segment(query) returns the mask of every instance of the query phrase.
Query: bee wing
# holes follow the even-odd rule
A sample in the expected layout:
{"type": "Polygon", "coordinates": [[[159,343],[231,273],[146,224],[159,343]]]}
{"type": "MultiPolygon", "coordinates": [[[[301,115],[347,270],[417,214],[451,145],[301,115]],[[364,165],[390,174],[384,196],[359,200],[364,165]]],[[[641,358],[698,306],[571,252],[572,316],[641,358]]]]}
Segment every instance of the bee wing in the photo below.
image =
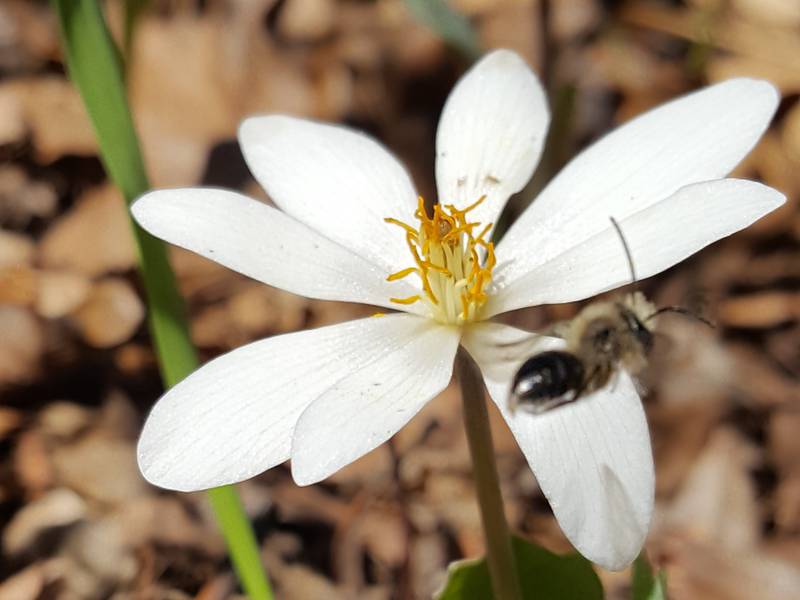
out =
{"type": "MultiPolygon", "coordinates": [[[[603,567],[615,570],[623,568],[637,556],[648,530],[653,508],[654,490],[654,470],[647,422],[634,382],[626,371],[620,371],[614,383],[580,399],[539,415],[535,415],[519,410],[512,413],[506,404],[514,368],[502,369],[493,364],[490,340],[502,325],[486,324],[471,331],[461,341],[482,369],[486,386],[513,433],[567,537],[582,554],[603,567]]],[[[563,347],[563,342],[550,340],[549,347],[563,347]]]]}

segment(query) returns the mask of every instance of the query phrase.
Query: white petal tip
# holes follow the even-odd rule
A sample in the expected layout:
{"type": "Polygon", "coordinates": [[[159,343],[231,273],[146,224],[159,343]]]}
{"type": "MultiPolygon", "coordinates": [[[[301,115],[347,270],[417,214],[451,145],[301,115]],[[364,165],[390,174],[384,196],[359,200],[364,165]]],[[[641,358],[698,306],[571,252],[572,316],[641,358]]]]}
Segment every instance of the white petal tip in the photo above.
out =
{"type": "Polygon", "coordinates": [[[152,210],[155,204],[154,205],[155,196],[159,195],[158,191],[144,193],[132,203],[130,207],[131,214],[138,224],[144,228],[147,228],[148,217],[152,214],[152,210]]]}
{"type": "Polygon", "coordinates": [[[738,92],[744,96],[749,95],[754,98],[757,97],[761,98],[764,112],[771,117],[777,109],[781,96],[779,89],[769,81],[765,80],[744,77],[727,80],[717,85],[736,87],[740,88],[738,92]]]}
{"type": "Polygon", "coordinates": [[[504,62],[515,65],[526,64],[523,58],[516,52],[512,50],[503,48],[499,48],[489,52],[483,57],[482,61],[492,61],[500,64],[504,62]]]}
{"type": "Polygon", "coordinates": [[[249,144],[258,143],[267,138],[283,133],[287,128],[308,122],[309,120],[282,114],[269,114],[267,115],[256,115],[248,117],[240,122],[237,133],[237,139],[244,150],[249,144]]]}
{"type": "Polygon", "coordinates": [[[296,485],[303,487],[315,484],[323,480],[325,477],[316,477],[311,474],[302,472],[302,470],[296,469],[293,462],[292,467],[292,477],[296,485]]]}
{"type": "Polygon", "coordinates": [[[153,454],[151,450],[145,448],[141,442],[137,450],[137,460],[140,472],[145,480],[150,484],[157,487],[169,490],[184,492],[189,492],[200,491],[211,486],[204,486],[200,483],[192,481],[179,471],[166,469],[158,462],[158,457],[153,454]]]}

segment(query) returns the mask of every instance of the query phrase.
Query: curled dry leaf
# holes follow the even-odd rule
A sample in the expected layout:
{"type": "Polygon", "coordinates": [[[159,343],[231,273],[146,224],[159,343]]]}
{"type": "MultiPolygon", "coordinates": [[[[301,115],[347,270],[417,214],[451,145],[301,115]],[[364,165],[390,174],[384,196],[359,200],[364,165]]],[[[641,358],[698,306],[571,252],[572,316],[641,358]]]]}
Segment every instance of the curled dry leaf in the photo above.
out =
{"type": "Polygon", "coordinates": [[[15,573],[0,583],[0,598],[6,598],[16,600],[37,600],[40,598],[46,583],[45,568],[39,563],[35,563],[15,573]]]}
{"type": "Polygon", "coordinates": [[[65,488],[57,488],[29,503],[16,513],[3,532],[2,541],[4,552],[10,555],[15,555],[31,550],[35,540],[48,530],[73,524],[84,518],[87,513],[87,507],[84,501],[72,490],[65,488]]]}

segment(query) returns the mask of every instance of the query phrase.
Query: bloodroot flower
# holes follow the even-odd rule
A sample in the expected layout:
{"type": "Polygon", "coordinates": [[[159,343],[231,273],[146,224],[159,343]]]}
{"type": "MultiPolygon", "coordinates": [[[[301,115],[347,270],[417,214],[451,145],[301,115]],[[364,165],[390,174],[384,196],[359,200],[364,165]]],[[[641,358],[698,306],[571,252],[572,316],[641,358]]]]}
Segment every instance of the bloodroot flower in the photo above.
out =
{"type": "Polygon", "coordinates": [[[436,138],[436,174],[439,202],[428,212],[402,165],[379,143],[348,128],[278,115],[248,118],[240,127],[239,140],[248,166],[278,208],[220,189],[166,189],[146,194],[132,207],[136,220],[152,234],[262,282],[310,298],[377,305],[397,312],[259,340],[214,359],[169,391],[155,404],[141,435],[137,455],[144,477],[160,487],[189,491],[242,481],[291,458],[292,475],[300,486],[318,482],[385,442],[449,384],[458,345],[462,345],[480,367],[489,393],[511,429],[567,537],[582,554],[606,568],[621,569],[638,554],[649,526],[654,501],[654,473],[647,422],[636,388],[625,371],[610,386],[542,416],[508,408],[508,389],[516,367],[543,339],[490,320],[498,314],[524,307],[575,301],[630,283],[628,265],[610,217],[619,221],[641,278],[661,272],[716,240],[746,227],[784,202],[782,194],[755,182],[724,178],[752,148],[770,122],[779,97],[770,83],[748,79],[730,80],[693,93],[636,118],[583,151],[545,189],[494,248],[491,229],[508,198],[527,184],[539,159],[549,120],[545,95],[536,77],[516,54],[501,49],[487,55],[461,79],[445,104],[436,138]]]}

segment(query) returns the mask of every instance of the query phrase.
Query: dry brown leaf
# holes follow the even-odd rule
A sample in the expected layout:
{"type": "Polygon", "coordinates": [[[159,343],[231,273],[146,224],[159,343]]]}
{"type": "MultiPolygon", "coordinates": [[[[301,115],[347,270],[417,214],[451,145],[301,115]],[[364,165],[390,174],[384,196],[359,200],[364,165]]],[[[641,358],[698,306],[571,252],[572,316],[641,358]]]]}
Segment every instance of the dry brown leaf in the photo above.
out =
{"type": "Polygon", "coordinates": [[[83,523],[70,531],[58,554],[67,561],[70,566],[64,573],[64,584],[67,594],[72,593],[77,598],[98,598],[108,596],[110,591],[123,587],[134,579],[138,570],[138,564],[132,548],[124,537],[124,533],[119,524],[110,519],[83,523]]]}
{"type": "Polygon", "coordinates": [[[751,551],[760,538],[760,521],[758,507],[750,472],[756,464],[758,454],[755,448],[743,440],[734,430],[720,426],[711,437],[704,451],[698,458],[674,500],[662,512],[660,526],[687,532],[693,539],[715,545],[728,550],[751,551]]]}
{"type": "Polygon", "coordinates": [[[52,457],[59,481],[86,496],[99,501],[116,504],[133,499],[145,493],[147,487],[138,470],[133,442],[110,436],[102,432],[96,431],[82,437],[79,441],[59,448],[52,457]]]}
{"type": "Polygon", "coordinates": [[[136,254],[125,205],[118,191],[109,184],[88,191],[67,213],[52,224],[45,234],[39,246],[39,260],[43,266],[56,269],[65,268],[90,276],[97,276],[112,271],[122,271],[130,269],[135,264],[136,254]]]}
{"type": "Polygon", "coordinates": [[[735,296],[724,300],[720,304],[717,311],[719,321],[729,327],[764,328],[773,327],[785,322],[795,320],[800,316],[800,294],[780,291],[769,291],[739,296],[735,296]]]}
{"type": "Polygon", "coordinates": [[[766,27],[761,24],[753,24],[737,18],[730,14],[721,15],[713,20],[698,18],[704,16],[689,9],[666,7],[650,3],[631,3],[626,5],[620,13],[621,20],[630,24],[641,26],[706,44],[711,44],[738,54],[780,65],[786,65],[794,69],[798,69],[792,58],[800,53],[800,40],[790,28],[774,27],[766,27]]]}
{"type": "Polygon", "coordinates": [[[288,40],[303,42],[313,42],[318,41],[328,36],[332,33],[335,24],[336,8],[333,0],[288,0],[280,12],[278,19],[278,32],[288,40]]]}
{"type": "Polygon", "coordinates": [[[39,361],[44,351],[44,337],[39,323],[29,310],[18,307],[0,305],[0,330],[3,334],[0,338],[0,385],[25,381],[34,375],[39,367],[39,361]]]}
{"type": "Polygon", "coordinates": [[[775,492],[775,519],[777,527],[783,530],[794,532],[800,530],[800,435],[800,413],[793,410],[779,410],[772,415],[769,422],[768,437],[770,458],[777,468],[779,476],[777,488],[775,492]]]}
{"type": "Polygon", "coordinates": [[[43,435],[58,440],[69,440],[87,428],[93,420],[93,412],[87,408],[77,403],[66,401],[52,401],[38,414],[38,427],[43,435]]]}
{"type": "Polygon", "coordinates": [[[733,372],[733,387],[736,392],[744,395],[744,401],[748,404],[767,407],[793,403],[800,401],[800,390],[795,379],[783,372],[775,369],[771,363],[769,357],[764,354],[763,349],[754,349],[743,344],[729,344],[729,351],[735,362],[733,372]]]}
{"type": "Polygon", "coordinates": [[[81,274],[68,271],[40,271],[37,277],[37,293],[35,303],[35,310],[41,316],[47,318],[60,318],[70,313],[85,301],[90,292],[91,286],[89,279],[81,274]]]}
{"type": "Polygon", "coordinates": [[[54,478],[53,467],[45,440],[39,432],[34,430],[27,430],[19,435],[13,454],[13,465],[14,471],[22,486],[26,491],[29,497],[34,498],[40,495],[54,484],[54,478]]]}
{"type": "Polygon", "coordinates": [[[732,0],[733,8],[749,20],[760,21],[764,23],[778,26],[784,28],[791,28],[800,26],[800,3],[792,1],[780,0],[732,0]]]}
{"type": "Polygon", "coordinates": [[[128,499],[114,515],[110,518],[117,523],[123,539],[131,546],[140,546],[153,542],[166,545],[171,545],[200,550],[212,557],[223,557],[225,552],[224,541],[218,533],[211,533],[206,522],[193,518],[185,506],[177,496],[164,496],[146,495],[128,499]]]}
{"type": "Polygon", "coordinates": [[[0,7],[0,22],[4,23],[3,32],[3,42],[0,48],[0,68],[14,72],[18,70],[34,70],[40,68],[47,60],[52,60],[59,50],[59,40],[52,13],[44,5],[26,0],[4,0],[0,7]]]}
{"type": "Polygon", "coordinates": [[[793,564],[762,552],[736,552],[717,544],[705,544],[677,536],[659,543],[660,553],[666,556],[666,567],[670,598],[676,600],[752,600],[756,599],[783,600],[794,600],[800,587],[800,570],[793,564]]]}
{"type": "Polygon", "coordinates": [[[17,227],[25,227],[33,217],[47,218],[53,215],[57,207],[57,199],[54,191],[48,183],[31,180],[21,168],[12,164],[0,165],[0,223],[7,224],[17,227]]]}
{"type": "Polygon", "coordinates": [[[531,66],[537,72],[541,72],[544,57],[543,52],[541,15],[542,13],[535,0],[528,0],[508,4],[504,10],[490,13],[483,18],[479,34],[482,48],[509,48],[519,53],[531,66]]]}
{"type": "Polygon", "coordinates": [[[710,59],[707,70],[707,74],[709,81],[714,83],[737,77],[749,77],[765,79],[775,84],[784,95],[797,94],[800,90],[800,70],[790,63],[777,63],[753,57],[730,55],[717,55],[710,59]]]}
{"type": "Polygon", "coordinates": [[[38,162],[48,163],[66,154],[79,155],[93,155],[97,153],[97,144],[94,133],[80,97],[74,86],[61,76],[41,76],[33,78],[22,78],[0,84],[0,94],[10,93],[18,99],[25,125],[32,135],[34,149],[38,162]]]}
{"type": "Polygon", "coordinates": [[[19,141],[24,137],[26,130],[23,114],[23,111],[19,96],[15,89],[5,86],[0,86],[0,145],[12,144],[19,141]]]}
{"type": "Polygon", "coordinates": [[[0,406],[0,440],[3,440],[11,432],[18,428],[22,422],[22,414],[17,410],[11,408],[0,406]]]}
{"type": "Polygon", "coordinates": [[[392,568],[399,567],[405,559],[407,551],[407,531],[406,524],[401,515],[394,511],[382,510],[372,510],[363,515],[357,526],[359,536],[373,558],[379,561],[385,566],[392,568]]]}
{"type": "Polygon", "coordinates": [[[16,266],[30,265],[33,259],[35,251],[35,246],[33,241],[26,235],[0,229],[0,268],[16,266]]]}
{"type": "Polygon", "coordinates": [[[132,336],[143,322],[145,314],[144,307],[139,297],[126,280],[115,278],[107,278],[96,284],[92,289],[87,300],[72,316],[84,340],[90,345],[101,348],[113,347],[126,341],[132,336]]]}
{"type": "Polygon", "coordinates": [[[0,304],[9,304],[23,306],[29,305],[34,301],[37,291],[37,276],[35,270],[25,267],[6,267],[0,269],[0,304]]]}
{"type": "MultiPolygon", "coordinates": [[[[800,165],[800,103],[796,103],[786,114],[783,121],[783,127],[781,131],[781,143],[780,147],[783,151],[782,156],[783,161],[791,164],[795,166],[793,173],[796,182],[798,178],[797,165],[800,165]]],[[[774,153],[779,155],[779,152],[774,153]]]]}

